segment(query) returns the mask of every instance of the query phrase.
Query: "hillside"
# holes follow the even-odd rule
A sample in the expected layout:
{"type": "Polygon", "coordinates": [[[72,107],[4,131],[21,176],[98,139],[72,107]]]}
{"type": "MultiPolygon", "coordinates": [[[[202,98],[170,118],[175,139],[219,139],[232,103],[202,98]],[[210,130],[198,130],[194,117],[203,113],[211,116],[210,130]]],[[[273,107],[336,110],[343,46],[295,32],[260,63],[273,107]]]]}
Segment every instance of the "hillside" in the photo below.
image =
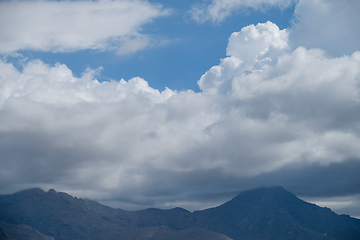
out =
{"type": "Polygon", "coordinates": [[[127,211],[119,209],[114,209],[91,200],[85,200],[52,190],[45,192],[40,189],[31,189],[0,197],[0,239],[29,239],[29,235],[33,239],[54,239],[58,240],[85,239],[168,239],[209,240],[278,239],[309,240],[313,239],[336,240],[342,239],[355,240],[360,238],[360,220],[343,215],[338,215],[327,208],[323,208],[303,201],[281,187],[261,188],[242,192],[231,200],[217,207],[200,211],[190,212],[181,208],[176,208],[167,210],[149,209],[138,211],[127,211]]]}

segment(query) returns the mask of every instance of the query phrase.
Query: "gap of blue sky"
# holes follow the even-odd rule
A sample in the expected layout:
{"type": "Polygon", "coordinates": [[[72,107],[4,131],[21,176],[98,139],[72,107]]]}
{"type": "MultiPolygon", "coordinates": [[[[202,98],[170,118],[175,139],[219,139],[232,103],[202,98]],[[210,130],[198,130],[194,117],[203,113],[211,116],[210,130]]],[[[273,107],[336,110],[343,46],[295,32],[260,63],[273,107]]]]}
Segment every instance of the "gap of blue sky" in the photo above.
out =
{"type": "MultiPolygon", "coordinates": [[[[172,9],[171,16],[157,18],[143,26],[141,33],[150,35],[168,42],[163,45],[145,49],[134,53],[123,55],[116,55],[114,51],[84,50],[73,52],[58,53],[34,51],[17,51],[29,60],[40,59],[45,63],[52,65],[58,63],[65,64],[72,70],[74,75],[79,77],[87,68],[94,69],[102,67],[101,74],[97,77],[99,81],[119,80],[123,79],[128,80],[137,76],[146,80],[152,88],[162,91],[167,87],[174,90],[185,90],[190,89],[196,92],[200,91],[197,82],[200,78],[210,67],[218,64],[220,59],[225,57],[226,47],[231,33],[241,30],[244,26],[269,21],[276,23],[282,29],[290,27],[294,12],[295,4],[282,10],[274,6],[266,11],[255,11],[251,9],[244,10],[230,16],[224,21],[220,23],[205,22],[204,24],[198,24],[189,17],[188,11],[195,1],[149,1],[156,3],[161,3],[164,8],[172,9]]],[[[15,61],[14,65],[20,69],[22,64],[15,61]]]]}

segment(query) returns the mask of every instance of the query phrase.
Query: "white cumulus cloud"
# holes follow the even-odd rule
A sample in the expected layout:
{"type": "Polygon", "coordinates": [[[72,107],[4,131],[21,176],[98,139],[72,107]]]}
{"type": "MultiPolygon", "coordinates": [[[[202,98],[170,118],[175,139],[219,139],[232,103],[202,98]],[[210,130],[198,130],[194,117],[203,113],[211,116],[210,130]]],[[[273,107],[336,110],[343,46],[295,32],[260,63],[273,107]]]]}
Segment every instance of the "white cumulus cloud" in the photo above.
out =
{"type": "Polygon", "coordinates": [[[289,49],[288,42],[288,33],[284,30],[280,30],[276,24],[269,22],[265,23],[260,23],[255,26],[251,25],[244,27],[241,31],[232,33],[226,50],[227,58],[221,60],[222,63],[218,66],[212,67],[206,74],[202,76],[198,83],[200,87],[204,92],[208,93],[223,92],[231,89],[231,80],[237,75],[243,73],[243,72],[261,68],[270,64],[275,64],[279,55],[289,49]]]}
{"type": "MultiPolygon", "coordinates": [[[[213,67],[200,78],[199,85],[204,94],[217,96],[222,95],[226,100],[223,121],[230,122],[220,132],[228,131],[234,137],[233,141],[240,143],[237,147],[243,150],[238,159],[247,159],[256,166],[255,162],[260,161],[262,167],[257,171],[264,171],[281,166],[288,163],[303,162],[314,162],[325,164],[341,161],[354,157],[359,158],[360,153],[356,146],[360,143],[359,132],[356,127],[359,116],[356,112],[360,102],[359,82],[360,76],[360,52],[356,52],[351,55],[338,58],[327,57],[324,51],[317,49],[307,49],[300,47],[293,51],[288,50],[286,32],[279,30],[272,22],[244,28],[239,32],[233,33],[229,40],[228,51],[229,57],[222,59],[219,65],[213,67]],[[270,58],[261,59],[268,50],[270,46],[277,46],[270,58]],[[252,36],[267,36],[262,38],[252,36]],[[261,145],[261,150],[256,150],[261,145]]],[[[256,168],[246,170],[250,172],[256,168]]]]}

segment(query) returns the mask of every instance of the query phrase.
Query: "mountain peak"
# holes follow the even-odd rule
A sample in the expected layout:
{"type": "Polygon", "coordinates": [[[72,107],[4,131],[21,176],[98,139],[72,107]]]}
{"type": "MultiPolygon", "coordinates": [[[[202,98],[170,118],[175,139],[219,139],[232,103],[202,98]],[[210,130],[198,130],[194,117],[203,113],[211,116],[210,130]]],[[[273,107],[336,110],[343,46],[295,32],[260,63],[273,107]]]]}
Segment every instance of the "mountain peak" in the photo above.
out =
{"type": "Polygon", "coordinates": [[[283,188],[285,187],[279,186],[273,186],[271,187],[261,187],[249,190],[246,190],[241,192],[236,196],[251,194],[272,195],[283,195],[285,194],[294,196],[296,196],[283,188]]]}
{"type": "Polygon", "coordinates": [[[304,202],[293,194],[280,186],[276,186],[272,187],[263,187],[250,190],[243,191],[239,193],[239,194],[229,201],[219,206],[220,207],[228,207],[226,206],[232,207],[235,205],[239,205],[256,206],[260,207],[266,204],[275,204],[277,205],[283,203],[290,202],[299,204],[300,202],[304,202]]]}
{"type": "Polygon", "coordinates": [[[56,190],[55,191],[52,187],[48,192],[48,194],[56,194],[57,193],[56,190]]]}
{"type": "Polygon", "coordinates": [[[12,194],[15,198],[16,196],[19,197],[30,198],[38,196],[43,196],[47,193],[45,191],[40,188],[30,188],[32,189],[28,189],[17,192],[13,194],[12,194]]]}

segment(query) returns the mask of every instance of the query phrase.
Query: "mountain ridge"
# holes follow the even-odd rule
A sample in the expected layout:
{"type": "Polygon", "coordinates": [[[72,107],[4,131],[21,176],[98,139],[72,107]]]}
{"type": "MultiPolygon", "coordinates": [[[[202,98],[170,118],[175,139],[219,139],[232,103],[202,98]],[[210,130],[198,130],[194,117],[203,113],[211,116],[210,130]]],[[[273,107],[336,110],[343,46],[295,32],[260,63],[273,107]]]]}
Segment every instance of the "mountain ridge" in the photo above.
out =
{"type": "MultiPolygon", "coordinates": [[[[212,239],[217,240],[270,239],[296,239],[353,240],[360,239],[360,220],[343,215],[338,215],[327,208],[322,208],[316,205],[303,201],[281,187],[273,187],[269,188],[259,188],[242,192],[230,200],[216,207],[192,212],[180,207],[164,210],[153,208],[135,211],[129,211],[108,207],[92,200],[78,198],[62,192],[57,192],[52,189],[46,192],[38,188],[21,191],[13,194],[0,196],[0,221],[14,226],[25,225],[46,236],[58,239],[166,239],[212,239]]],[[[9,238],[1,237],[0,233],[0,240],[9,238]]],[[[4,228],[0,223],[0,230],[4,228]]]]}

